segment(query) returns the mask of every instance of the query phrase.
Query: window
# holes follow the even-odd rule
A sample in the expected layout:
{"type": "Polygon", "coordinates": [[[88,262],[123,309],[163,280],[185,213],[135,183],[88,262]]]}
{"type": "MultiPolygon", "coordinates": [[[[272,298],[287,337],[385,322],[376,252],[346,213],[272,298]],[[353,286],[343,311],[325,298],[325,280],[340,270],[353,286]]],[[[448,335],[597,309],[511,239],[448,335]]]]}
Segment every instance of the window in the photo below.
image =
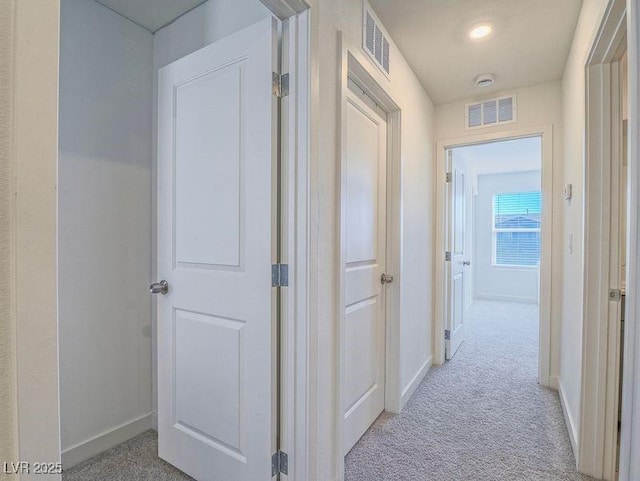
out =
{"type": "Polygon", "coordinates": [[[541,192],[531,192],[503,193],[494,195],[493,200],[493,264],[497,266],[519,266],[532,267],[538,265],[540,258],[541,197],[541,192]]]}

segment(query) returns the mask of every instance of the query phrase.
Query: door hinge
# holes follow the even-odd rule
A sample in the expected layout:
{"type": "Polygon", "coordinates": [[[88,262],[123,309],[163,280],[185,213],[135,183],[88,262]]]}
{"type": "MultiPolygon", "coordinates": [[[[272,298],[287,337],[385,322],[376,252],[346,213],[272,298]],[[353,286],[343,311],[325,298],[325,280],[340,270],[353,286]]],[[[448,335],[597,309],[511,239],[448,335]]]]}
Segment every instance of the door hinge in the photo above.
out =
{"type": "Polygon", "coordinates": [[[622,294],[620,289],[610,289],[609,294],[609,300],[614,301],[621,301],[622,297],[622,294]]]}
{"type": "Polygon", "coordinates": [[[446,181],[447,183],[451,183],[452,181],[452,174],[451,172],[447,172],[446,175],[446,181]]]}
{"type": "Polygon", "coordinates": [[[450,330],[445,330],[445,340],[450,340],[450,330]]]}
{"type": "Polygon", "coordinates": [[[288,264],[272,264],[272,287],[288,287],[288,264]]]}
{"type": "Polygon", "coordinates": [[[450,251],[446,251],[445,254],[445,261],[451,261],[451,253],[450,251]]]}
{"type": "Polygon", "coordinates": [[[288,475],[288,454],[282,451],[278,451],[272,455],[272,477],[282,474],[288,475]]]}
{"type": "Polygon", "coordinates": [[[287,97],[289,94],[289,75],[288,73],[280,75],[280,74],[273,72],[272,77],[272,89],[273,95],[279,98],[287,97]]]}

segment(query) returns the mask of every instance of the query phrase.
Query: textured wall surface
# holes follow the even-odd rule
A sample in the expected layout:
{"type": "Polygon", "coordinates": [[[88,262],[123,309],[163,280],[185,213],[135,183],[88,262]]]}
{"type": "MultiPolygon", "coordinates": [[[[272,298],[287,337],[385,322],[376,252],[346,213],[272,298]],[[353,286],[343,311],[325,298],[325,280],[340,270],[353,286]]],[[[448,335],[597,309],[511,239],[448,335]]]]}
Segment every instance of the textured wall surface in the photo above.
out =
{"type": "MultiPolygon", "coordinates": [[[[13,0],[3,0],[0,4],[0,432],[0,463],[15,460],[17,455],[16,416],[15,325],[14,306],[12,300],[12,253],[13,223],[11,198],[13,189],[11,144],[12,94],[13,19],[13,0]]],[[[9,477],[0,473],[0,478],[9,477]]]]}

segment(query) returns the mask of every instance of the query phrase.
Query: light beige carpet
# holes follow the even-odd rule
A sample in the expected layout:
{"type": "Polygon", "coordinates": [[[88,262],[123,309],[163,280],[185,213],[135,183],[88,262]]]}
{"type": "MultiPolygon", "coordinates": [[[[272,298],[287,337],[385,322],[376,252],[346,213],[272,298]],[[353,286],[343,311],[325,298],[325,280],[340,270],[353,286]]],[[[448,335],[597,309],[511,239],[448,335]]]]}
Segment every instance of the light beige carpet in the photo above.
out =
{"type": "Polygon", "coordinates": [[[149,430],[143,434],[113,448],[83,463],[63,472],[62,481],[194,481],[188,476],[164,461],[157,457],[157,435],[155,431],[149,430]]]}
{"type": "Polygon", "coordinates": [[[538,329],[537,306],[483,301],[474,304],[467,317],[467,339],[452,360],[440,367],[432,368],[400,415],[383,413],[346,457],[346,481],[571,481],[592,479],[577,473],[573,454],[564,421],[558,394],[537,384],[538,329]]]}

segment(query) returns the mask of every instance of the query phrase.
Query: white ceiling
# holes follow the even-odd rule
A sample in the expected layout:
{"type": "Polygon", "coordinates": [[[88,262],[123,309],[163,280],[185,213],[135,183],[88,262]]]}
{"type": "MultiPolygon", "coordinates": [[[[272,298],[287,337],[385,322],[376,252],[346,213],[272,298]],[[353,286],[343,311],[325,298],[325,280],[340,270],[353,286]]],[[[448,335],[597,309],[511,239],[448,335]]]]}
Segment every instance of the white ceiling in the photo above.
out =
{"type": "Polygon", "coordinates": [[[369,0],[374,9],[433,100],[437,104],[487,95],[494,92],[561,79],[581,5],[581,0],[369,0]],[[474,42],[467,38],[468,28],[482,21],[490,21],[495,31],[489,38],[474,42]],[[480,73],[496,74],[496,83],[492,86],[480,90],[473,83],[473,78],[480,73]]]}
{"type": "Polygon", "coordinates": [[[124,16],[150,31],[154,32],[204,2],[206,0],[95,0],[99,3],[124,16]]]}
{"type": "Polygon", "coordinates": [[[482,175],[491,174],[535,171],[541,169],[541,137],[535,137],[503,141],[460,147],[453,149],[453,161],[461,164],[469,174],[482,175]]]}

